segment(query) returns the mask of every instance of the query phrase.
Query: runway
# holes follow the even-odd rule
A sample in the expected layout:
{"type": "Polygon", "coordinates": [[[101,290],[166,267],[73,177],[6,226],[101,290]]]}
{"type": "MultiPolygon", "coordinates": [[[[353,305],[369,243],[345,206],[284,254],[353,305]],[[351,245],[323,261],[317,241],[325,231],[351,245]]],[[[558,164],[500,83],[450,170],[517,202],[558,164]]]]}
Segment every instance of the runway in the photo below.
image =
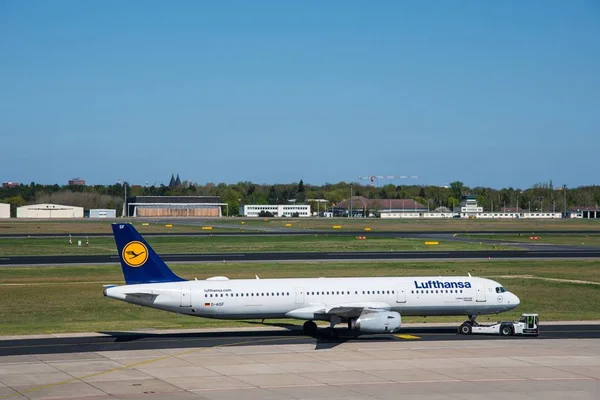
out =
{"type": "MultiPolygon", "coordinates": [[[[344,343],[382,343],[408,340],[426,342],[449,341],[473,341],[499,339],[494,335],[472,335],[468,336],[456,334],[459,323],[454,326],[413,327],[403,328],[400,333],[375,335],[371,334],[359,335],[350,332],[343,328],[336,329],[339,338],[330,339],[322,332],[313,337],[304,336],[300,326],[291,325],[278,329],[263,329],[249,328],[245,330],[227,330],[168,333],[104,332],[91,335],[69,335],[39,338],[15,338],[0,340],[0,356],[10,356],[40,354],[55,354],[110,351],[162,350],[180,348],[192,348],[245,345],[254,342],[263,342],[267,345],[308,344],[317,349],[330,349],[344,343]]],[[[600,339],[600,324],[560,324],[541,326],[541,334],[537,338],[525,337],[506,337],[501,340],[580,339],[600,339]]]]}
{"type": "MultiPolygon", "coordinates": [[[[161,258],[166,262],[199,262],[264,261],[357,260],[431,260],[450,259],[454,260],[467,259],[563,259],[600,258],[600,249],[582,249],[556,250],[551,247],[544,250],[524,250],[458,251],[401,251],[379,252],[266,252],[187,254],[161,254],[161,258]]],[[[55,256],[8,256],[0,257],[0,265],[9,266],[31,266],[79,264],[83,265],[120,263],[117,255],[57,255],[55,256]]]]}
{"type": "MultiPolygon", "coordinates": [[[[161,236],[173,236],[177,237],[194,236],[263,236],[312,235],[349,236],[365,235],[381,237],[416,237],[436,235],[449,235],[458,234],[481,235],[515,235],[517,234],[528,235],[535,233],[536,235],[551,234],[569,235],[600,234],[600,229],[592,230],[500,230],[493,231],[481,230],[433,230],[411,231],[382,231],[374,230],[367,232],[363,230],[342,231],[326,230],[295,230],[283,228],[281,230],[271,231],[256,231],[248,230],[237,232],[209,232],[205,231],[193,232],[163,232],[143,233],[144,237],[161,236]]],[[[69,232],[64,233],[31,233],[27,234],[11,233],[1,233],[0,238],[68,238],[69,232]]],[[[75,237],[112,237],[112,233],[93,233],[95,232],[83,233],[78,232],[71,234],[75,237]]]]}

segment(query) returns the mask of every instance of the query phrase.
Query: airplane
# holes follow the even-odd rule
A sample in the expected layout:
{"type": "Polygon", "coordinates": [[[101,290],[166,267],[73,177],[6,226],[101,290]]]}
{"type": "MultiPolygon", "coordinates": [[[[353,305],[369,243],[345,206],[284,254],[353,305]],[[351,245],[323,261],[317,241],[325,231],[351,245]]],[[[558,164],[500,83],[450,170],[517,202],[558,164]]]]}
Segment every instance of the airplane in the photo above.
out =
{"type": "Polygon", "coordinates": [[[163,261],[132,225],[128,223],[121,224],[115,223],[112,227],[126,285],[104,285],[104,296],[134,304],[191,316],[219,319],[293,319],[304,320],[303,330],[306,335],[313,336],[317,333],[316,321],[329,321],[328,335],[335,337],[334,325],[346,323],[350,331],[361,333],[397,333],[401,327],[401,316],[467,316],[468,320],[461,324],[475,327],[477,315],[495,314],[511,310],[519,306],[520,300],[516,295],[508,291],[498,282],[488,279],[470,276],[319,278],[253,279],[229,279],[223,276],[217,276],[202,280],[186,280],[176,275],[163,261]]]}

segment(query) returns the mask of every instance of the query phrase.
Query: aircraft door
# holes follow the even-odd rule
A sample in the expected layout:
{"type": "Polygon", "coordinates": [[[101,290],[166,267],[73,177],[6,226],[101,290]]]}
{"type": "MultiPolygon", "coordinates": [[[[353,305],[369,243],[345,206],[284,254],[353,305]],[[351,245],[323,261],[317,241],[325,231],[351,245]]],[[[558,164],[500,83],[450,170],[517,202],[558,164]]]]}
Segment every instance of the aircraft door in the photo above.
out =
{"type": "Polygon", "coordinates": [[[404,289],[399,287],[398,289],[397,287],[397,297],[396,302],[399,303],[406,303],[406,293],[404,289]]]}
{"type": "Polygon", "coordinates": [[[180,285],[181,298],[181,302],[180,306],[183,307],[191,307],[192,303],[191,286],[189,282],[185,282],[180,285]]]}
{"type": "Polygon", "coordinates": [[[483,283],[478,283],[476,287],[476,301],[479,302],[486,302],[486,296],[485,287],[483,283]]]}
{"type": "Polygon", "coordinates": [[[304,292],[303,288],[295,288],[295,292],[296,304],[304,304],[304,292]]]}

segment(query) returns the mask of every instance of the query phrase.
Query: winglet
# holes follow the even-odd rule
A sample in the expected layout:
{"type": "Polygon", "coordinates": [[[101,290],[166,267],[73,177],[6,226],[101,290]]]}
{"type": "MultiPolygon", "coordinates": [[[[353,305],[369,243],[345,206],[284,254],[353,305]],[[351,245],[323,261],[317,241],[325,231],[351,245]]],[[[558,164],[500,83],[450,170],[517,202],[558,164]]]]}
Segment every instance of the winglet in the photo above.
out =
{"type": "Polygon", "coordinates": [[[172,272],[169,268],[131,224],[127,223],[121,224],[112,224],[112,228],[126,284],[136,284],[151,283],[172,282],[185,281],[172,272]]]}

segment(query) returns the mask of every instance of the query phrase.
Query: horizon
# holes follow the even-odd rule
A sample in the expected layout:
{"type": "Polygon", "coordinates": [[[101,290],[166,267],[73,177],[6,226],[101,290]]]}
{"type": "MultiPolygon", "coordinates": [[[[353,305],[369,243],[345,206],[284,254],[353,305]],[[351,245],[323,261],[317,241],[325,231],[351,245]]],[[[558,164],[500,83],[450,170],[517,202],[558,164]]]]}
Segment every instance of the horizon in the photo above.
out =
{"type": "MultiPolygon", "coordinates": [[[[231,183],[221,182],[209,182],[201,183],[182,179],[181,182],[182,187],[186,185],[200,187],[211,185],[216,186],[223,184],[230,186],[247,183],[259,186],[298,185],[301,180],[305,186],[317,187],[321,187],[329,185],[334,186],[344,184],[364,188],[373,187],[378,188],[382,188],[387,185],[392,185],[396,187],[416,188],[417,187],[426,187],[444,188],[450,190],[450,183],[458,181],[462,183],[465,188],[473,189],[482,188],[496,190],[513,190],[517,191],[534,189],[538,185],[552,185],[552,189],[559,191],[563,189],[563,184],[556,184],[551,180],[538,182],[529,186],[524,186],[520,187],[512,186],[499,187],[476,185],[470,185],[466,182],[456,179],[446,185],[440,185],[432,184],[428,185],[414,184],[402,184],[384,183],[371,185],[367,182],[346,181],[328,182],[321,184],[315,184],[307,182],[302,179],[294,181],[270,183],[265,183],[246,181],[240,181],[231,183]]],[[[89,183],[83,178],[78,177],[69,179],[81,179],[85,181],[85,185],[70,185],[68,183],[59,183],[25,182],[1,181],[0,184],[8,183],[29,186],[33,183],[36,185],[46,186],[73,187],[82,186],[86,187],[101,186],[108,187],[116,185],[123,185],[123,182],[117,182],[104,184],[98,183],[89,183]]],[[[169,187],[169,183],[155,182],[146,184],[126,181],[128,187],[169,187]]],[[[566,185],[567,190],[588,187],[597,187],[597,184],[584,184],[577,186],[571,186],[566,185]]]]}
{"type": "Polygon", "coordinates": [[[532,0],[493,3],[465,0],[460,7],[444,2],[418,2],[383,0],[374,4],[356,0],[293,3],[271,0],[218,2],[134,0],[128,2],[63,0],[60,7],[54,2],[6,0],[0,3],[0,52],[5,56],[0,66],[0,106],[4,111],[0,127],[3,136],[0,181],[65,183],[76,175],[92,184],[108,185],[121,179],[141,184],[158,183],[176,170],[186,181],[216,183],[300,181],[314,186],[334,182],[357,182],[361,175],[419,175],[421,179],[380,181],[375,184],[444,186],[458,179],[470,187],[521,188],[550,180],[571,187],[595,185],[594,167],[600,142],[600,40],[600,5],[590,0],[568,2],[532,0]]]}

